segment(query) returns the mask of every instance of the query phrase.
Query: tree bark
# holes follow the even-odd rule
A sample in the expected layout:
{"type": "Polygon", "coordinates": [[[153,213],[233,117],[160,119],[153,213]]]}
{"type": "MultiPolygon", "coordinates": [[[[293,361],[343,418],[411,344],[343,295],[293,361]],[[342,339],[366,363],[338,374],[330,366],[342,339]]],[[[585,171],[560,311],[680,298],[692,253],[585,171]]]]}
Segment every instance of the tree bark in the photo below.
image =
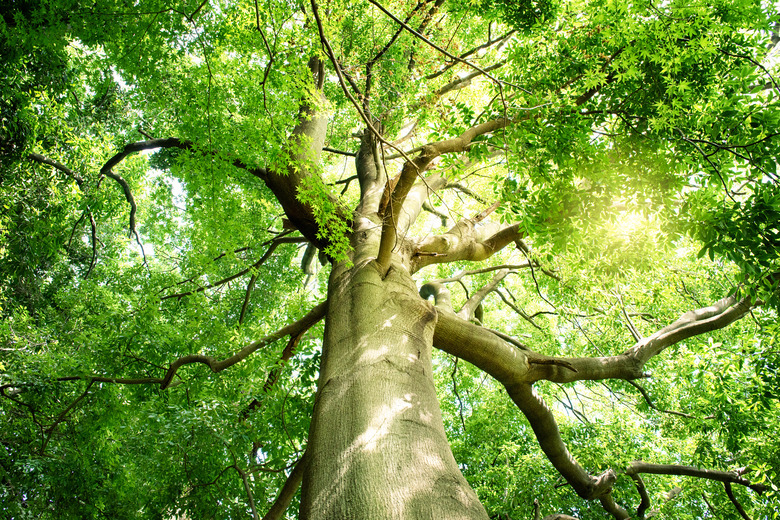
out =
{"type": "Polygon", "coordinates": [[[331,519],[488,519],[485,510],[461,474],[446,438],[432,376],[431,355],[436,314],[432,306],[417,295],[417,289],[407,270],[397,264],[391,266],[386,276],[374,261],[367,261],[348,269],[334,268],[329,285],[329,302],[318,391],[307,448],[309,465],[303,480],[300,518],[312,520],[331,519]]]}

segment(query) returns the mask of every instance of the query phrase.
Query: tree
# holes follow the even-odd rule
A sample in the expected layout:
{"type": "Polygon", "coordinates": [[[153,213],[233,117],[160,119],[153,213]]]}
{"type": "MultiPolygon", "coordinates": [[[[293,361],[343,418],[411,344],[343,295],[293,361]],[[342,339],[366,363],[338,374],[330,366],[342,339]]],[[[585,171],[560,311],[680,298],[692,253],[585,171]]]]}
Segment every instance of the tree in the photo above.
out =
{"type": "Polygon", "coordinates": [[[576,518],[711,517],[778,518],[778,284],[780,280],[780,190],[778,186],[777,15],[768,4],[750,1],[513,3],[502,0],[390,2],[196,2],[10,2],[3,8],[2,247],[3,307],[0,412],[8,426],[1,435],[2,511],[8,518],[280,518],[297,510],[300,518],[576,518]]]}

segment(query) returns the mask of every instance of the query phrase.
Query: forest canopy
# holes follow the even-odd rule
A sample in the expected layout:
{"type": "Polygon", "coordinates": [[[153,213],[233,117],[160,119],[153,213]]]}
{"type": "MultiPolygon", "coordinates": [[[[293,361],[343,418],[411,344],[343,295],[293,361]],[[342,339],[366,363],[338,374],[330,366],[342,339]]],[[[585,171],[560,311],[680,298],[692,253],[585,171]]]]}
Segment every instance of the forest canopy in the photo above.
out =
{"type": "Polygon", "coordinates": [[[0,415],[0,514],[3,518],[436,519],[780,518],[780,185],[777,180],[780,151],[780,13],[773,2],[753,0],[306,0],[6,0],[0,7],[0,415]]]}

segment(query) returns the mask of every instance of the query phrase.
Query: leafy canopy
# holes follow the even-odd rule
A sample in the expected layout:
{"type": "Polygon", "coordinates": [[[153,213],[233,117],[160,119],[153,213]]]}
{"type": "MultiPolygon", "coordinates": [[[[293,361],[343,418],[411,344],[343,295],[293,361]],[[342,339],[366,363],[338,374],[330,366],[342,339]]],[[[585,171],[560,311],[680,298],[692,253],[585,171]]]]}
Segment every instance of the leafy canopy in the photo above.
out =
{"type": "MultiPolygon", "coordinates": [[[[0,6],[0,154],[0,301],[3,319],[0,329],[0,418],[0,510],[7,518],[173,518],[238,518],[267,509],[305,448],[319,361],[323,325],[316,325],[288,352],[280,340],[219,374],[197,364],[181,369],[171,388],[111,380],[159,379],[174,360],[195,354],[222,359],[299,318],[326,295],[328,264],[321,268],[301,234],[286,229],[278,199],[253,170],[284,170],[291,158],[289,139],[303,103],[319,104],[329,118],[324,154],[297,197],[313,208],[326,260],[349,258],[350,220],[343,218],[360,200],[352,159],[365,124],[356,103],[385,137],[411,156],[424,143],[453,138],[484,122],[504,118],[512,124],[476,138],[464,155],[442,156],[434,168],[447,173],[451,188],[436,196],[414,232],[435,235],[497,200],[502,222],[519,222],[530,250],[501,252],[486,263],[494,266],[533,258],[541,269],[514,275],[484,301],[484,326],[501,330],[545,354],[563,356],[618,355],[633,343],[626,322],[648,335],[690,311],[734,292],[764,306],[728,329],[685,341],[652,362],[647,401],[627,382],[540,384],[539,392],[551,405],[570,449],[589,468],[621,467],[636,459],[730,469],[749,464],[752,478],[770,489],[763,496],[737,489],[738,499],[754,518],[778,518],[778,305],[780,218],[777,58],[777,13],[769,3],[747,0],[512,2],[507,0],[388,2],[383,6],[440,48],[434,48],[400,26],[372,3],[348,0],[322,2],[323,28],[349,86],[343,89],[324,49],[309,5],[283,1],[12,1],[0,6]],[[177,144],[126,155],[107,177],[103,166],[128,143],[176,137],[177,144]],[[309,66],[312,56],[327,63],[321,100],[309,66]],[[441,49],[479,65],[481,71],[446,56],[441,49]]],[[[545,510],[603,519],[604,512],[566,489],[538,447],[534,433],[496,384],[473,366],[438,352],[435,378],[450,442],[464,473],[493,518],[530,518],[537,497],[545,510]]],[[[732,514],[732,505],[718,483],[657,475],[652,500],[661,517],[682,519],[732,514]]],[[[493,276],[482,272],[453,288],[453,304],[462,304],[493,276]]],[[[427,268],[418,279],[446,278],[472,266],[456,263],[427,268]]],[[[619,479],[618,492],[633,497],[633,482],[619,479]]],[[[389,178],[399,172],[401,157],[386,164],[389,178]]]]}

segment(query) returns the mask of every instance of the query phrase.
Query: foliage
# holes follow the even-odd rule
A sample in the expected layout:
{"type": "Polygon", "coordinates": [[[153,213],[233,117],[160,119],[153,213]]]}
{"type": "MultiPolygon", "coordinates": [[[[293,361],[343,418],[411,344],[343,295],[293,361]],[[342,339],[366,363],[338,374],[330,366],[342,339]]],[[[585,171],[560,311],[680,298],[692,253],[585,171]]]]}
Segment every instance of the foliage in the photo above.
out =
{"type": "MultiPolygon", "coordinates": [[[[283,363],[284,337],[218,374],[198,363],[181,367],[170,388],[116,380],[160,379],[174,360],[195,354],[220,359],[300,318],[327,296],[329,264],[308,275],[299,268],[308,240],[290,226],[264,174],[287,164],[301,105],[316,101],[309,58],[327,60],[309,4],[272,0],[255,1],[5,1],[0,8],[0,381],[0,513],[6,518],[242,518],[268,509],[305,448],[320,363],[322,324],[312,327],[283,363]],[[113,167],[134,197],[136,228],[130,224],[131,207],[122,184],[101,169],[129,143],[173,137],[181,146],[145,149],[113,167]]],[[[550,404],[568,446],[591,471],[625,467],[634,459],[728,470],[750,465],[750,478],[769,487],[764,495],[735,490],[752,518],[778,518],[780,474],[779,430],[780,190],[778,183],[780,92],[777,83],[777,15],[768,3],[750,0],[514,2],[508,0],[391,2],[383,4],[440,49],[427,45],[367,1],[334,0],[322,3],[324,30],[347,81],[359,86],[354,105],[327,61],[323,88],[329,122],[323,158],[296,194],[313,212],[325,254],[335,261],[349,258],[353,222],[342,217],[360,201],[353,160],[365,123],[356,105],[395,147],[382,147],[387,178],[400,172],[397,149],[412,157],[420,144],[457,137],[476,125],[504,117],[513,124],[477,138],[463,155],[442,157],[433,167],[450,181],[412,231],[433,237],[498,200],[497,221],[520,224],[527,250],[502,251],[486,261],[487,267],[533,261],[534,268],[513,272],[484,302],[484,327],[501,330],[549,357],[619,355],[634,343],[628,323],[646,337],[688,312],[735,293],[761,305],[729,328],[685,340],[650,362],[653,377],[639,381],[652,402],[626,381],[538,384],[538,392],[550,404]],[[464,56],[483,71],[458,62],[451,56],[464,56]]],[[[536,498],[545,512],[604,519],[604,509],[571,493],[540,450],[534,432],[498,383],[470,364],[437,352],[434,372],[447,434],[462,471],[493,518],[531,518],[536,498]]],[[[735,514],[720,485],[660,474],[646,478],[657,518],[694,519],[735,514]]],[[[453,307],[461,305],[495,274],[468,275],[452,287],[453,307]]],[[[450,277],[474,266],[461,262],[425,268],[416,281],[450,277]]],[[[614,492],[636,509],[633,481],[621,474],[614,492]]]]}

